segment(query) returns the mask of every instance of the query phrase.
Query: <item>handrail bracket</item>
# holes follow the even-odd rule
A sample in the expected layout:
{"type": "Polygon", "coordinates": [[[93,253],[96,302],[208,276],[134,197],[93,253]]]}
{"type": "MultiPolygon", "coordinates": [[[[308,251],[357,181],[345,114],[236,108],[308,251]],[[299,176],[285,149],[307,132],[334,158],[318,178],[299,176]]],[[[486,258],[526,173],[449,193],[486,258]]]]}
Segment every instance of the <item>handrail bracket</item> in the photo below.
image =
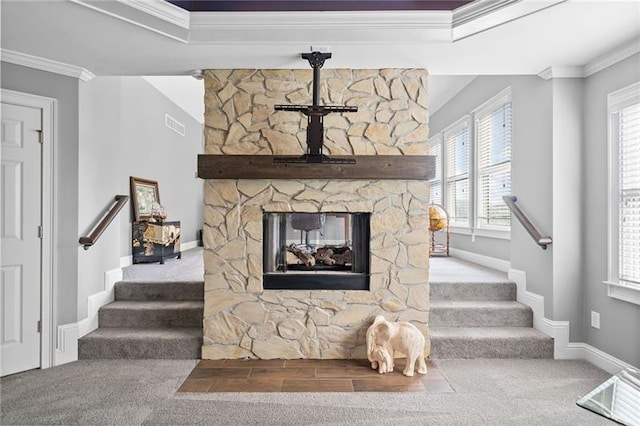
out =
{"type": "Polygon", "coordinates": [[[544,250],[546,250],[548,245],[552,244],[552,238],[549,236],[543,236],[540,232],[531,222],[528,218],[516,204],[517,197],[512,195],[502,197],[504,201],[510,210],[523,226],[525,229],[538,245],[544,250]]]}

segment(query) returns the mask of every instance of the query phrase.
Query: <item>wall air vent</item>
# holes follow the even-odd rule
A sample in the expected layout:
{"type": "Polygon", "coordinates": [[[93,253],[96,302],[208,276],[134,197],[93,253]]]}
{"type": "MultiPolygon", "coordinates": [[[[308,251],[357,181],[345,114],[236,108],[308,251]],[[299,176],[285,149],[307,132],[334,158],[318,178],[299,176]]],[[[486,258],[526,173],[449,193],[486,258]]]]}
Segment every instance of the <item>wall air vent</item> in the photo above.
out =
{"type": "Polygon", "coordinates": [[[168,114],[165,114],[165,125],[169,128],[182,136],[185,136],[185,125],[180,122],[168,114]]]}

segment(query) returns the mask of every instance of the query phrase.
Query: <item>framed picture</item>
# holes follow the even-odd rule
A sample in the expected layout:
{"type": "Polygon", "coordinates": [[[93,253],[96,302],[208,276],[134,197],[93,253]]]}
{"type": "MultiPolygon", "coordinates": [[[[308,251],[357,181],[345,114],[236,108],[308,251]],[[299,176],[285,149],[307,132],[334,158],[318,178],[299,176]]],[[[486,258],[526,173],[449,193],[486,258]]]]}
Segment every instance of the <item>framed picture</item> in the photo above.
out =
{"type": "Polygon", "coordinates": [[[134,215],[135,221],[147,221],[151,219],[153,203],[160,203],[160,201],[157,181],[156,181],[130,176],[131,194],[133,203],[134,215]]]}

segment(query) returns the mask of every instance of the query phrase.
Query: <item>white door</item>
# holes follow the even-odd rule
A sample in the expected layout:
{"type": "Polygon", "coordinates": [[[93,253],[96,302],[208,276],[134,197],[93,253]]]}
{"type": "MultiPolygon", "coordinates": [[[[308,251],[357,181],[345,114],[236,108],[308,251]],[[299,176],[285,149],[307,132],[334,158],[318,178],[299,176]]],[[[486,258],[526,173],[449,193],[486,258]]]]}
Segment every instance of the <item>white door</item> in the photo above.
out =
{"type": "Polygon", "coordinates": [[[0,311],[0,376],[41,367],[41,351],[40,322],[41,318],[42,242],[40,233],[42,221],[42,145],[40,141],[42,126],[42,113],[40,109],[2,103],[1,116],[0,233],[1,238],[0,311]]]}

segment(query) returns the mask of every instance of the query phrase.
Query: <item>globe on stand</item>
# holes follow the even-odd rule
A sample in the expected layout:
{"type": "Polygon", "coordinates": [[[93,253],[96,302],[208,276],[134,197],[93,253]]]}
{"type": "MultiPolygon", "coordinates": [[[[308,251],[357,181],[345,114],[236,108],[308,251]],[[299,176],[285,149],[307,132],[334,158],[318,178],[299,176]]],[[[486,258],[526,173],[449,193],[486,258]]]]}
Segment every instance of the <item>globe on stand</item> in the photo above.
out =
{"type": "Polygon", "coordinates": [[[440,254],[449,256],[449,240],[450,236],[449,223],[449,218],[445,209],[440,204],[429,204],[428,208],[429,214],[429,229],[431,238],[429,251],[429,255],[440,254]],[[436,238],[436,233],[441,231],[445,232],[444,238],[444,242],[436,242],[436,239],[440,240],[441,238],[436,238]]]}

